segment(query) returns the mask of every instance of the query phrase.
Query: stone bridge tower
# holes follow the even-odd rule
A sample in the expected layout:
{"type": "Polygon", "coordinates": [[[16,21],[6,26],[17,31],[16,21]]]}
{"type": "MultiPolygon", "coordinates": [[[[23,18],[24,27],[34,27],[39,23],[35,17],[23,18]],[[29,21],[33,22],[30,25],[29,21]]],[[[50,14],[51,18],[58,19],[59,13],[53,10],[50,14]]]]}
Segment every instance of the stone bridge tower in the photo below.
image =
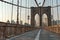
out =
{"type": "Polygon", "coordinates": [[[38,14],[40,18],[40,26],[42,26],[42,15],[45,13],[47,15],[48,19],[48,26],[51,26],[51,7],[49,6],[47,7],[31,7],[31,25],[34,26],[35,24],[35,19],[34,19],[36,14],[38,13],[38,14]]]}

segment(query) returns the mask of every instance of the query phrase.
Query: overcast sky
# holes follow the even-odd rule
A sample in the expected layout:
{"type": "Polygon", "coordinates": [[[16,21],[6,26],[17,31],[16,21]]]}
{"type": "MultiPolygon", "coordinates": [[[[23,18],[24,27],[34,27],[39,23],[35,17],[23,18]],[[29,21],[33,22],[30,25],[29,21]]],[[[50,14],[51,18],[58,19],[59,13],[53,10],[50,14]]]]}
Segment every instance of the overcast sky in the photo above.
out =
{"type": "MultiPolygon", "coordinates": [[[[11,22],[11,17],[12,9],[12,5],[8,4],[5,3],[0,1],[0,21],[7,22],[5,21],[10,20],[11,22]]],[[[21,11],[21,16],[22,18],[21,19],[24,23],[25,21],[25,13],[26,15],[26,22],[27,22],[28,10],[27,8],[25,11],[25,8],[20,8],[22,9],[21,11]],[[26,12],[26,10],[27,10],[27,11],[26,12]]],[[[13,20],[16,21],[17,17],[16,18],[17,11],[17,7],[15,5],[13,8],[13,20]]],[[[35,0],[29,0],[27,1],[29,1],[29,8],[30,7],[33,6],[35,7],[36,5],[34,1],[35,0]]],[[[55,7],[54,10],[54,19],[57,20],[57,9],[55,7]]],[[[22,0],[22,6],[28,7],[28,6],[25,6],[28,5],[28,3],[26,5],[26,2],[27,0],[26,0],[22,0]]],[[[48,0],[46,0],[46,4],[45,2],[46,5],[44,6],[49,5],[50,5],[51,2],[48,0]],[[50,3],[49,4],[49,2],[50,2],[50,3]]],[[[36,0],[39,1],[37,2],[42,4],[39,4],[41,6],[42,5],[43,1],[44,0],[36,0]]],[[[17,4],[17,0],[14,0],[13,4],[14,3],[15,4],[17,4]]],[[[12,2],[12,0],[4,0],[9,2],[13,3],[12,2]]],[[[54,1],[54,5],[56,5],[56,0],[52,0],[54,1]]],[[[29,12],[29,16],[31,14],[30,10],[29,12]]],[[[60,0],[58,1],[59,3],[60,5],[60,0]]],[[[21,0],[19,0],[20,2],[21,4],[21,0]]],[[[60,10],[60,6],[59,9],[58,10],[60,10]]],[[[20,13],[20,9],[19,12],[20,13]]],[[[20,5],[20,4],[19,3],[19,5],[20,5]]],[[[59,12],[60,14],[60,11],[59,12]]],[[[53,14],[53,13],[52,12],[52,14],[53,14]]],[[[20,14],[19,14],[19,15],[20,15],[20,14]]]]}

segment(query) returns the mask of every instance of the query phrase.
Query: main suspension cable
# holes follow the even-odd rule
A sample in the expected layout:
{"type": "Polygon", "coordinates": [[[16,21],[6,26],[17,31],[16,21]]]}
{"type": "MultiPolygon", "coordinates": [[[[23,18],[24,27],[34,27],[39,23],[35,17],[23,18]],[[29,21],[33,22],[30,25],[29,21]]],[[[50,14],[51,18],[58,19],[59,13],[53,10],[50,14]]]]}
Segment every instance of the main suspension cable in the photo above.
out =
{"type": "Polygon", "coordinates": [[[34,0],[37,6],[38,8],[39,6],[39,5],[37,1],[38,0],[34,0]]]}
{"type": "MultiPolygon", "coordinates": [[[[22,8],[30,9],[30,8],[22,6],[21,6],[14,4],[13,3],[14,6],[18,6],[22,8]]],[[[9,2],[3,0],[3,1],[0,0],[0,1],[5,3],[10,4],[12,5],[13,4],[9,2]]]]}
{"type": "Polygon", "coordinates": [[[44,0],[42,6],[44,6],[46,0],[44,0]]]}

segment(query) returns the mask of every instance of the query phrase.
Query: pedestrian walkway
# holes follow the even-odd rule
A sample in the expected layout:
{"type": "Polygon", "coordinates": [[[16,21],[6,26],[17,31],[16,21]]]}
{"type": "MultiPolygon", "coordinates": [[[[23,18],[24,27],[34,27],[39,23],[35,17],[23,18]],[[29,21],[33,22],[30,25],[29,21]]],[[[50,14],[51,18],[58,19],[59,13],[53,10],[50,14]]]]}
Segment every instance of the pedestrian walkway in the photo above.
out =
{"type": "Polygon", "coordinates": [[[60,34],[59,36],[56,34],[45,30],[41,30],[41,34],[40,35],[39,40],[60,40],[60,34]]]}
{"type": "Polygon", "coordinates": [[[27,32],[18,36],[13,37],[9,39],[6,40],[34,40],[39,30],[32,30],[34,31],[27,32]]]}
{"type": "Polygon", "coordinates": [[[60,34],[59,36],[56,34],[42,29],[38,30],[34,30],[29,32],[27,32],[18,36],[12,37],[8,40],[60,40],[60,34]]]}

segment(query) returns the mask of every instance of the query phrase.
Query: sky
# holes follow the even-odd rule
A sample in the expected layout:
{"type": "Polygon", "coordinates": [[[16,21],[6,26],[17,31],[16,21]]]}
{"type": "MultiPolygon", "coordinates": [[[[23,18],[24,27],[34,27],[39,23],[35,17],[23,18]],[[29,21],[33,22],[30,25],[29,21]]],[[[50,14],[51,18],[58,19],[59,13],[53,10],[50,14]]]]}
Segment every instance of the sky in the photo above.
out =
{"type": "MultiPolygon", "coordinates": [[[[6,22],[8,20],[11,21],[12,5],[0,1],[0,21],[6,22]]],[[[30,14],[31,14],[31,12],[30,9],[21,8],[21,19],[23,21],[24,24],[26,19],[26,22],[28,23],[27,21],[29,20],[27,18],[29,12],[29,16],[31,16],[30,14]],[[26,14],[26,17],[25,17],[25,14],[26,14]],[[28,10],[30,11],[28,12],[28,10]]],[[[25,7],[31,7],[32,6],[36,7],[36,4],[35,3],[34,0],[22,0],[22,6],[25,6],[25,7]],[[26,1],[29,1],[29,4],[28,3],[26,4],[26,1]],[[29,6],[28,6],[29,5],[29,6]]],[[[16,16],[17,16],[17,7],[16,6],[13,6],[13,19],[16,23],[17,17],[16,16]]],[[[57,8],[52,9],[54,10],[54,14],[52,12],[53,18],[54,20],[57,20],[57,8]]],[[[52,4],[52,2],[49,3],[49,0],[46,0],[45,6],[52,4]]],[[[43,2],[43,0],[37,0],[38,1],[38,3],[41,3],[40,6],[42,5],[43,2]]],[[[54,4],[54,7],[56,5],[56,0],[53,0],[54,2],[53,4],[54,4]]],[[[12,3],[12,0],[4,0],[4,1],[7,1],[12,3]]],[[[13,2],[14,4],[17,4],[17,0],[14,0],[14,2],[13,2]]],[[[20,21],[20,8],[19,8],[19,21],[20,21]]],[[[19,0],[19,6],[21,2],[21,0],[19,0]]],[[[60,11],[59,10],[60,10],[60,6],[58,10],[60,14],[60,11]]],[[[58,1],[58,4],[60,4],[60,0],[58,1]]],[[[60,16],[59,17],[60,17],[60,16]]]]}
{"type": "MultiPolygon", "coordinates": [[[[10,20],[11,21],[12,5],[0,1],[0,21],[6,22],[7,20],[10,20]]],[[[27,23],[28,10],[29,10],[29,16],[31,12],[30,12],[30,9],[27,9],[25,10],[25,8],[21,8],[21,16],[22,18],[21,18],[22,21],[25,22],[25,19],[27,23]],[[26,19],[24,18],[25,17],[25,13],[26,13],[26,19]]],[[[31,7],[31,6],[34,6],[35,8],[36,5],[35,3],[34,0],[29,0],[29,4],[28,4],[28,0],[27,0],[27,4],[26,4],[26,0],[22,0],[22,6],[25,6],[25,7],[31,7]],[[28,6],[29,5],[29,6],[28,6]]],[[[16,6],[13,6],[13,19],[16,22],[17,17],[16,16],[17,16],[17,7],[16,6]]],[[[7,1],[12,3],[12,0],[4,0],[4,1],[7,1]]],[[[14,0],[14,2],[13,2],[14,4],[17,4],[17,0],[14,0]]],[[[41,2],[42,3],[42,0],[40,0],[40,1],[39,0],[36,0],[39,1],[38,3],[41,2]]],[[[19,8],[19,13],[20,13],[20,8],[19,8]]],[[[21,0],[18,1],[21,3],[21,0]]],[[[20,4],[19,4],[20,5],[20,4]]],[[[19,19],[20,19],[20,18],[19,19]]]]}
{"type": "MultiPolygon", "coordinates": [[[[51,9],[51,14],[53,15],[53,18],[54,20],[60,20],[60,6],[58,7],[58,13],[57,13],[57,7],[53,8],[53,10],[51,9]],[[59,16],[59,19],[58,19],[58,16],[59,16]],[[58,16],[57,15],[58,14],[58,16]],[[53,11],[53,12],[52,11],[53,11]]],[[[50,6],[51,5],[51,6],[56,6],[57,4],[56,3],[57,0],[53,0],[53,5],[52,5],[52,0],[46,0],[46,2],[45,2],[45,6],[50,6]]],[[[60,5],[60,0],[58,0],[58,5],[60,5]]]]}

